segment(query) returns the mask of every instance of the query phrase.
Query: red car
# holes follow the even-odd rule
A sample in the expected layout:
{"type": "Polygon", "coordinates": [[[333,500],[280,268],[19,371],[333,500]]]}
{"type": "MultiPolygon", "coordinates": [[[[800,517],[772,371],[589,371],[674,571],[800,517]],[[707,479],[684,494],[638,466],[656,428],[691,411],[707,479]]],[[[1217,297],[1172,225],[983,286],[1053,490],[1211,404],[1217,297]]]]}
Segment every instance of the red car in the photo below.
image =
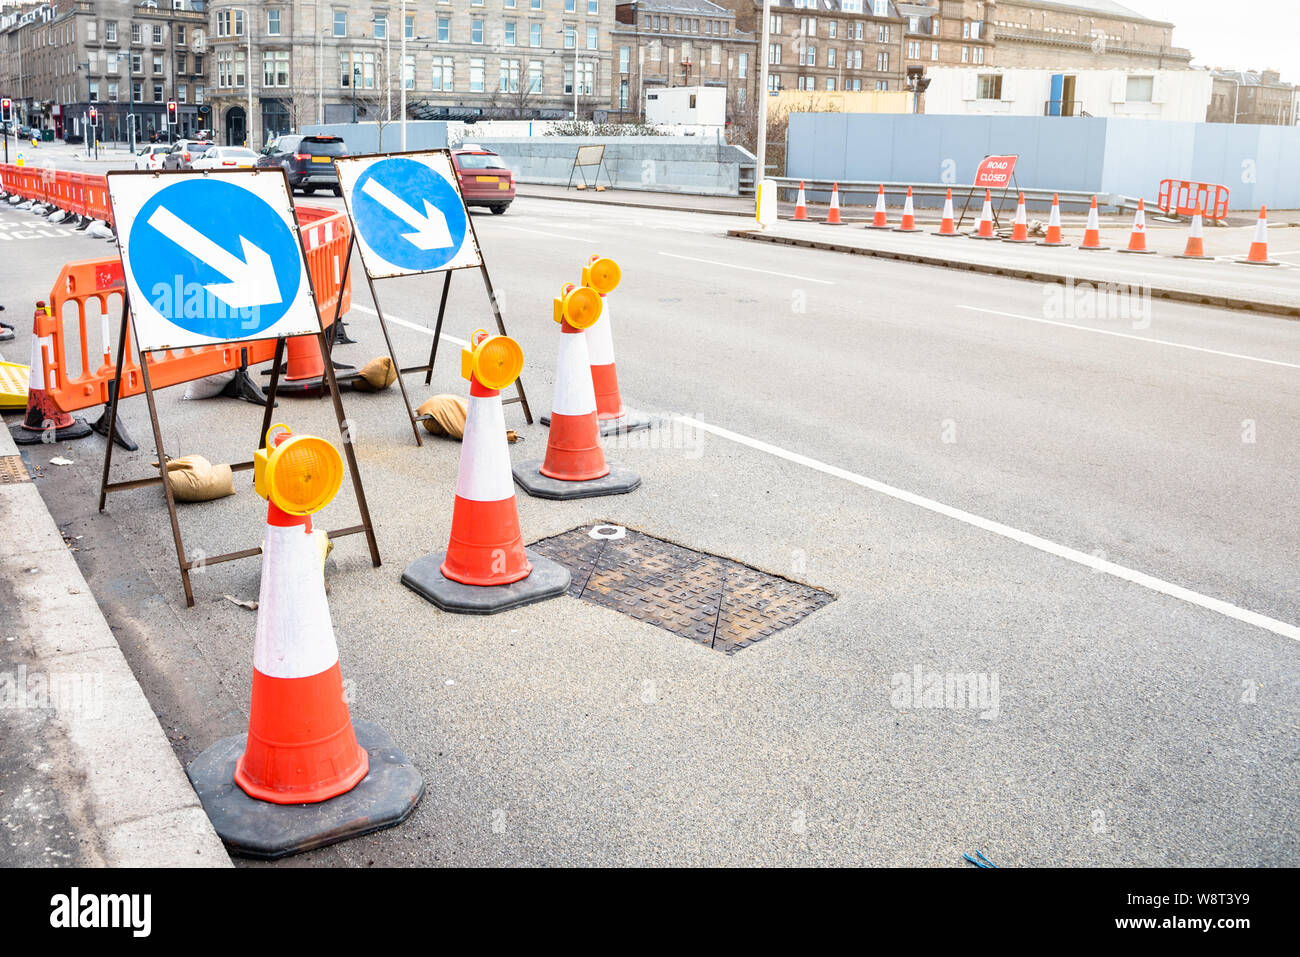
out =
{"type": "Polygon", "coordinates": [[[498,154],[474,144],[466,144],[452,151],[452,157],[466,205],[488,207],[493,214],[503,214],[515,197],[515,186],[513,172],[506,167],[498,154]]]}

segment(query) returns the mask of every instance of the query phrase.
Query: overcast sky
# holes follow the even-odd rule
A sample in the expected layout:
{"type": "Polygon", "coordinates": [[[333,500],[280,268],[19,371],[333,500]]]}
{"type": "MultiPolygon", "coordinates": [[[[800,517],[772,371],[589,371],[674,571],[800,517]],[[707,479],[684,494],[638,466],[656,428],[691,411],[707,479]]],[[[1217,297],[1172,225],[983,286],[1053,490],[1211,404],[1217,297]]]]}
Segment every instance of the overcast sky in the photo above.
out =
{"type": "Polygon", "coordinates": [[[1220,0],[1117,0],[1122,4],[1146,16],[1175,23],[1174,43],[1192,50],[1195,65],[1245,69],[1278,69],[1289,82],[1300,83],[1300,3],[1295,0],[1242,0],[1228,4],[1220,0]]]}

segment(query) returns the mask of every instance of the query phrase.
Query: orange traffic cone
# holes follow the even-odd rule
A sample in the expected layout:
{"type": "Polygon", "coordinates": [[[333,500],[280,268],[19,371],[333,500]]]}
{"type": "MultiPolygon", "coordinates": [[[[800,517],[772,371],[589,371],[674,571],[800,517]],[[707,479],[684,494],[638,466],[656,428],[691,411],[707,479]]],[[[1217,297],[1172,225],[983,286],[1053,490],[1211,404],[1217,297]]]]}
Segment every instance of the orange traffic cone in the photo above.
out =
{"type": "Polygon", "coordinates": [[[1065,246],[1070,245],[1062,239],[1062,234],[1059,201],[1059,196],[1054,194],[1052,207],[1045,239],[1037,243],[1041,246],[1065,246]]]}
{"type": "Polygon", "coordinates": [[[894,231],[909,232],[917,232],[921,231],[915,224],[913,197],[912,187],[908,186],[900,227],[896,227],[894,231]]]}
{"type": "Polygon", "coordinates": [[[516,340],[479,329],[470,338],[471,348],[462,351],[462,376],[470,381],[469,406],[464,430],[449,543],[445,552],[427,554],[408,565],[402,576],[402,583],[444,610],[474,614],[490,614],[560,595],[568,587],[569,575],[564,567],[525,549],[519,525],[500,390],[512,384],[522,370],[523,354],[516,340]]]}
{"type": "Polygon", "coordinates": [[[886,229],[891,228],[888,223],[886,201],[883,183],[879,188],[877,199],[872,222],[865,227],[873,229],[886,229]]]}
{"type": "Polygon", "coordinates": [[[1203,226],[1203,209],[1198,205],[1191,220],[1187,242],[1184,253],[1175,256],[1175,258],[1186,259],[1209,259],[1213,258],[1205,254],[1204,249],[1203,226]]]}
{"type": "Polygon", "coordinates": [[[1267,208],[1262,206],[1259,215],[1252,244],[1247,258],[1235,260],[1240,263],[1260,265],[1277,266],[1281,263],[1269,259],[1267,231],[1267,208]]]}
{"type": "Polygon", "coordinates": [[[423,792],[423,779],[383,730],[366,722],[352,723],[322,574],[324,541],[313,530],[311,516],[337,495],[343,476],[343,460],[334,445],[315,437],[293,435],[279,424],[267,433],[272,444],[255,455],[255,488],[269,499],[255,637],[248,733],[222,740],[202,753],[186,770],[219,836],[236,851],[253,856],[272,857],[314,848],[398,824],[411,813],[423,792]],[[275,806],[317,806],[298,810],[275,806]]]}
{"type": "Polygon", "coordinates": [[[1004,241],[1012,243],[1030,243],[1034,241],[1029,237],[1025,201],[1023,191],[1019,195],[1012,236],[1004,241]]]}
{"type": "Polygon", "coordinates": [[[804,182],[801,181],[796,202],[796,206],[793,217],[794,221],[805,221],[808,219],[806,205],[804,182]]]}
{"type": "Polygon", "coordinates": [[[554,397],[545,459],[522,462],[513,469],[515,480],[529,495],[560,500],[629,492],[640,485],[640,477],[630,470],[612,467],[606,461],[600,441],[587,341],[582,332],[601,320],[602,303],[594,288],[567,283],[562,287],[561,298],[554,300],[554,317],[559,324],[561,333],[557,361],[554,397]]]}
{"type": "Polygon", "coordinates": [[[954,221],[954,213],[951,187],[947,191],[942,217],[940,229],[935,235],[947,237],[954,237],[960,235],[956,229],[954,221]]]}
{"type": "Polygon", "coordinates": [[[83,419],[62,411],[56,407],[47,387],[55,385],[45,358],[53,347],[52,335],[55,321],[44,301],[38,301],[35,308],[30,361],[27,408],[22,422],[9,428],[15,444],[25,445],[44,442],[51,443],[83,437],[91,433],[91,428],[83,419]]]}
{"type": "Polygon", "coordinates": [[[1083,242],[1078,248],[1092,250],[1103,250],[1111,248],[1101,245],[1097,197],[1093,195],[1092,199],[1083,242]]]}
{"type": "Polygon", "coordinates": [[[838,184],[834,182],[829,210],[824,224],[831,225],[842,225],[840,206],[838,192],[838,184]]]}
{"type": "Polygon", "coordinates": [[[1118,252],[1134,254],[1155,254],[1154,250],[1148,249],[1146,243],[1146,232],[1144,199],[1139,198],[1139,205],[1135,214],[1129,246],[1118,252]]]}
{"type": "Polygon", "coordinates": [[[976,233],[970,234],[970,238],[984,240],[994,240],[999,239],[994,230],[994,219],[991,204],[991,193],[987,188],[976,233]]]}

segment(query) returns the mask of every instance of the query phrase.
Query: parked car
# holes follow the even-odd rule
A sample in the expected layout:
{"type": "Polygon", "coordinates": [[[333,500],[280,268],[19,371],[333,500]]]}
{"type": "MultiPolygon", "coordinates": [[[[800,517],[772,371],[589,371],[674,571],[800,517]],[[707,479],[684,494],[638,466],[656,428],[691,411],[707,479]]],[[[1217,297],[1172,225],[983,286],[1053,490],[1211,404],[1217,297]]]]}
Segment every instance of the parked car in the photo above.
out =
{"type": "Polygon", "coordinates": [[[256,164],[259,157],[258,153],[244,147],[220,146],[214,146],[196,157],[191,164],[191,169],[220,169],[253,168],[256,164]]]}
{"type": "Polygon", "coordinates": [[[503,214],[515,198],[515,185],[513,173],[496,153],[475,144],[463,144],[460,148],[452,150],[452,157],[464,198],[467,206],[487,207],[495,215],[503,214]]]}
{"type": "Polygon", "coordinates": [[[344,140],[339,136],[286,134],[278,137],[268,144],[256,164],[261,167],[281,166],[285,170],[292,190],[301,190],[306,194],[314,193],[318,189],[330,189],[337,196],[342,194],[333,160],[347,155],[344,140]]]}
{"type": "Polygon", "coordinates": [[[203,153],[213,148],[213,143],[182,139],[178,141],[167,150],[162,161],[162,169],[179,170],[190,169],[194,160],[203,153]]]}
{"type": "Polygon", "coordinates": [[[171,149],[168,145],[150,145],[141,150],[137,155],[134,164],[136,170],[156,170],[162,168],[162,164],[165,154],[171,149]]]}

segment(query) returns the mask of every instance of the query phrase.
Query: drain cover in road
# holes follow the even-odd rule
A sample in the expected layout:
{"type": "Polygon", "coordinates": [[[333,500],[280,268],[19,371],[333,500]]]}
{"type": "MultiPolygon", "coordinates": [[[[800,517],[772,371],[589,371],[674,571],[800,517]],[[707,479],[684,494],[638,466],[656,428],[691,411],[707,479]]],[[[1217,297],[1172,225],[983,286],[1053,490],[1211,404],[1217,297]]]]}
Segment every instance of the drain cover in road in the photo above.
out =
{"type": "Polygon", "coordinates": [[[615,610],[731,655],[794,624],[835,599],[830,593],[749,567],[733,560],[687,548],[641,532],[609,524],[583,526],[536,543],[531,548],[567,567],[571,573],[570,595],[615,610]]]}

